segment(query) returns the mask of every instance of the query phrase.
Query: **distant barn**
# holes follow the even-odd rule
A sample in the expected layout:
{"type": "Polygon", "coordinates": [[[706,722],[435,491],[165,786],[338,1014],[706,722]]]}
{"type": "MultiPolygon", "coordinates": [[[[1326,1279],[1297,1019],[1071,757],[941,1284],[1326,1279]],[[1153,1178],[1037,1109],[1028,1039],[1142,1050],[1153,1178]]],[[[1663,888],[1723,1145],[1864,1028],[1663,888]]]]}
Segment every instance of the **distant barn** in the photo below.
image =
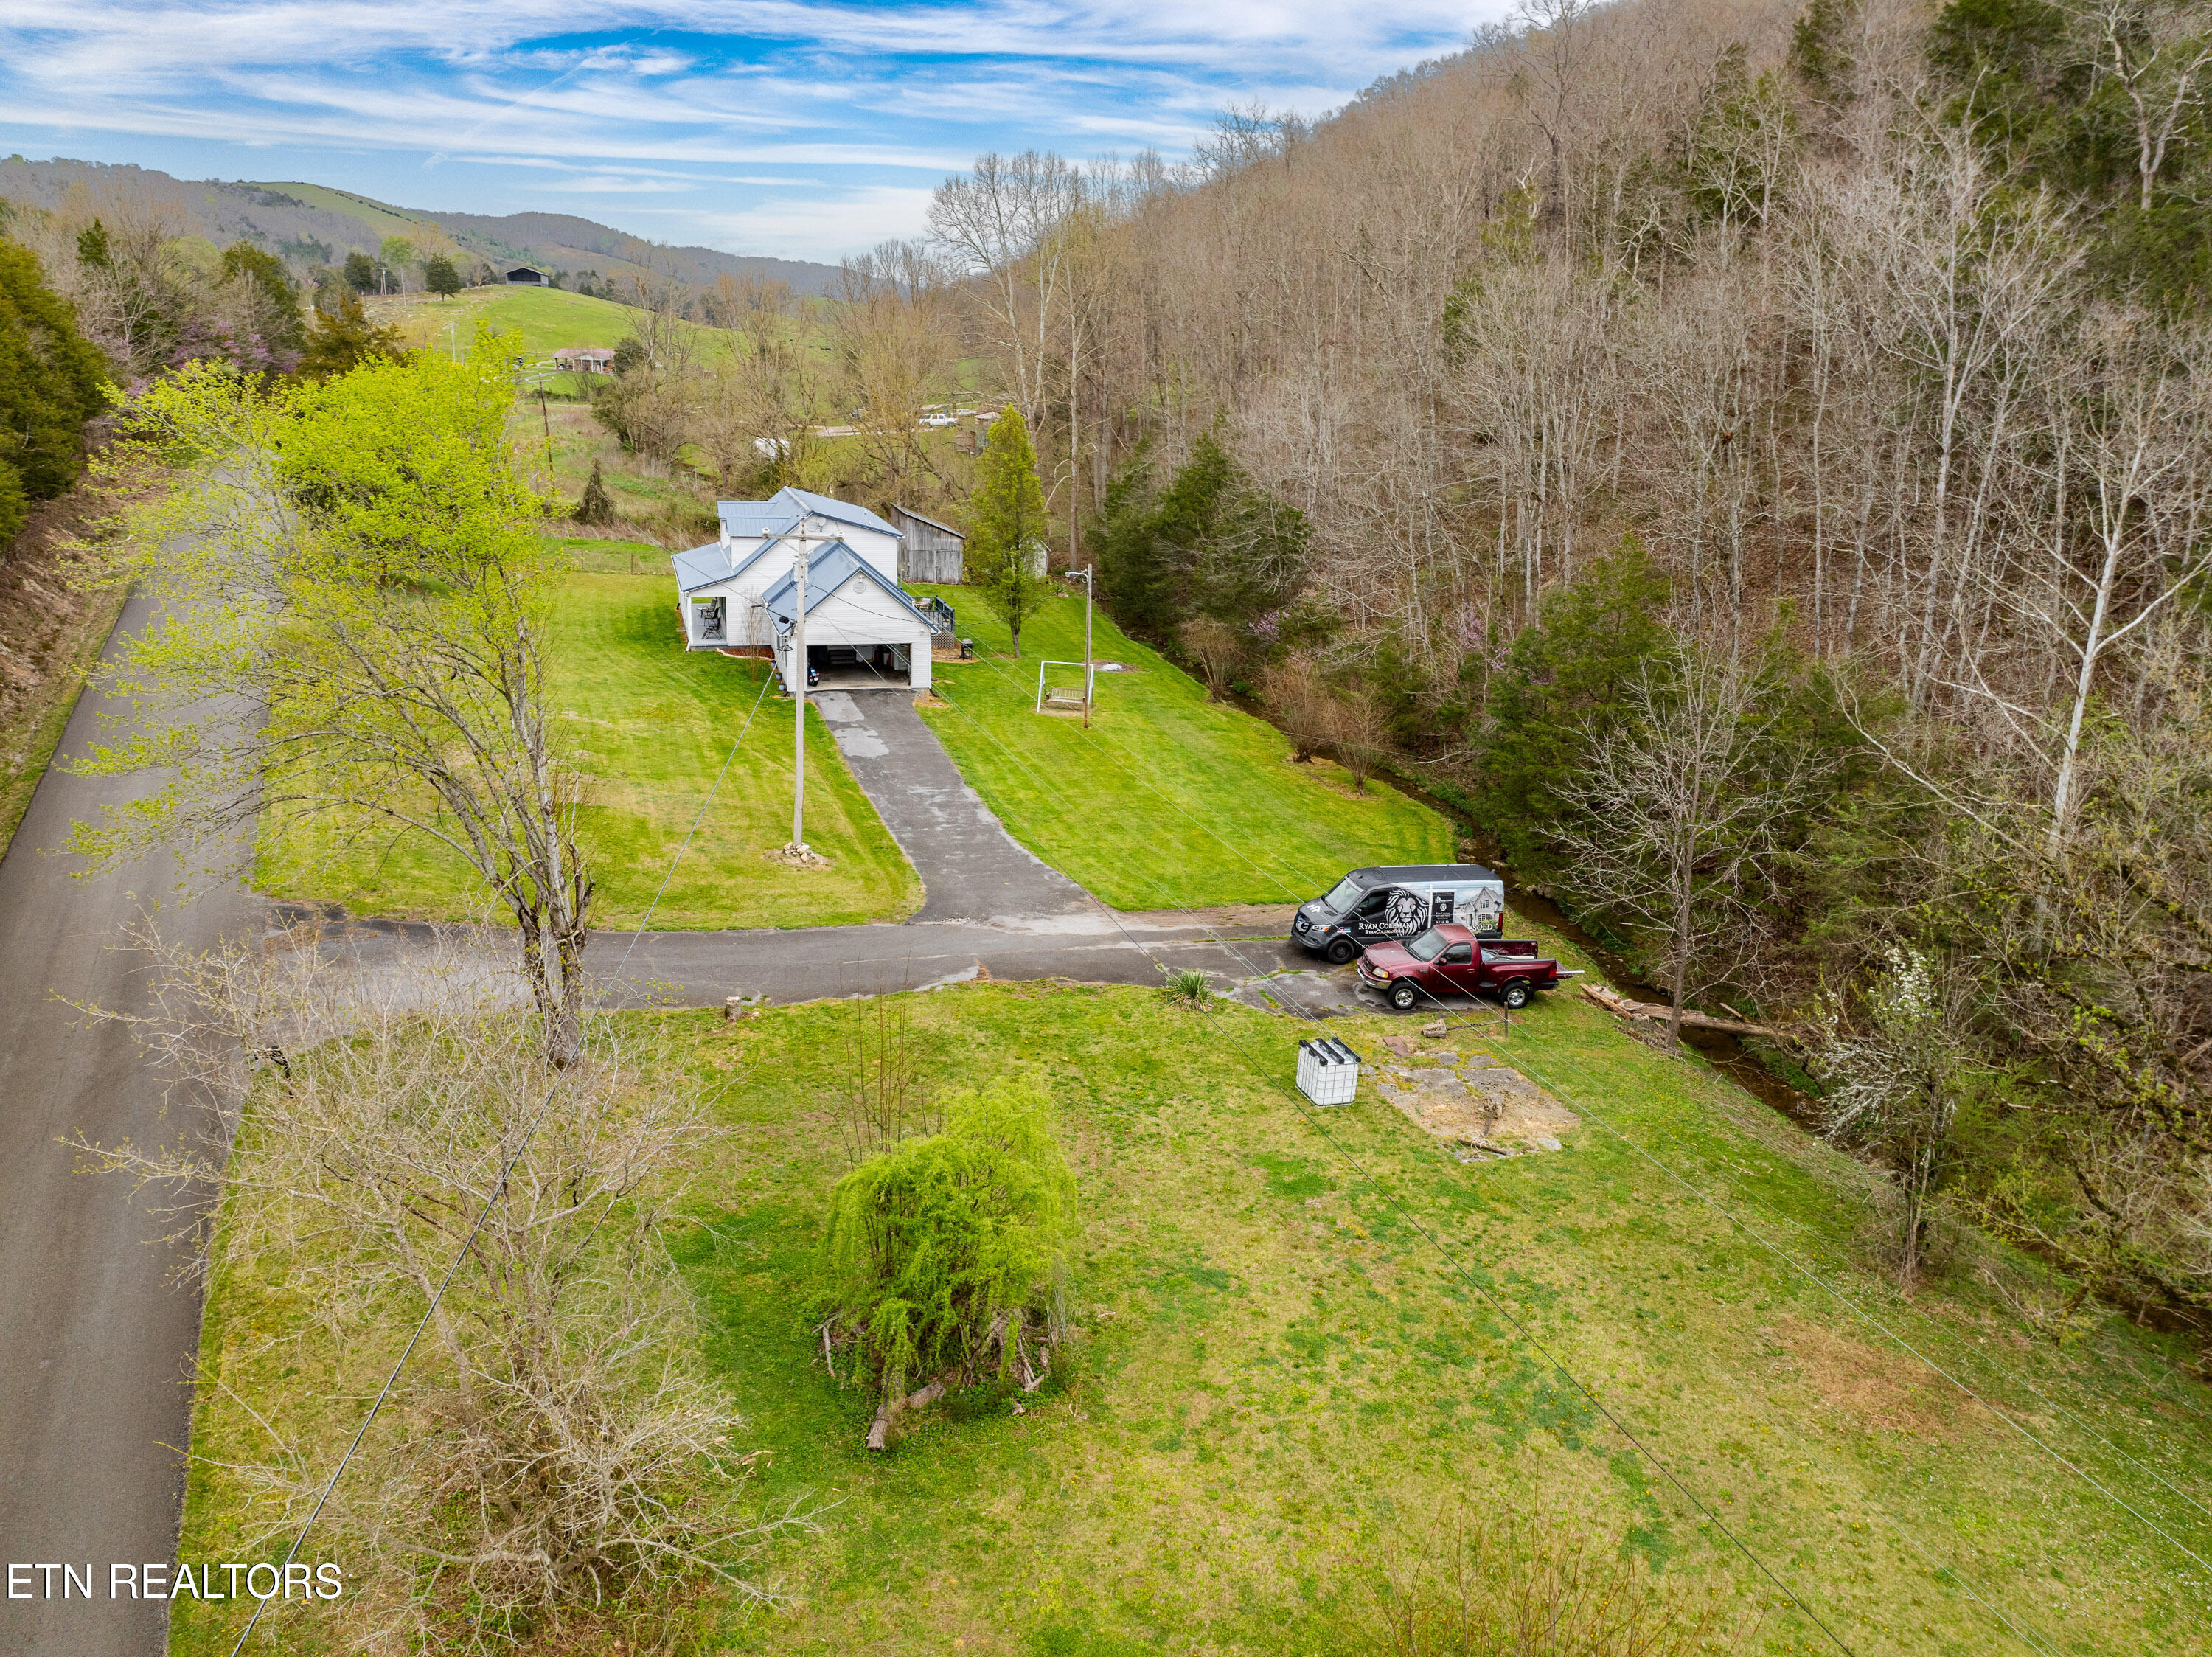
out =
{"type": "Polygon", "coordinates": [[[504,280],[509,284],[536,285],[543,286],[550,285],[544,273],[537,269],[525,265],[510,268],[506,272],[504,280]]]}
{"type": "Polygon", "coordinates": [[[964,535],[948,526],[894,504],[889,508],[889,517],[902,536],[899,555],[899,579],[903,582],[957,585],[963,581],[964,535]]]}

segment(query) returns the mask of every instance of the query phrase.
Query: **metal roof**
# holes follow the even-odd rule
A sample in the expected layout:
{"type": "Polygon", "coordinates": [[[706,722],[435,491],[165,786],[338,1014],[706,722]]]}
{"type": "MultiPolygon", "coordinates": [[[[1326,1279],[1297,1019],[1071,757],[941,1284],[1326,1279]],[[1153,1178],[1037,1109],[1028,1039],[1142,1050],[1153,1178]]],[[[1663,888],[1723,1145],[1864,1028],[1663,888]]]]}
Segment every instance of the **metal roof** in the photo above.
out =
{"type": "Polygon", "coordinates": [[[893,510],[905,517],[933,528],[964,541],[966,538],[964,532],[961,532],[946,524],[900,505],[895,505],[893,510]]]}
{"type": "Polygon", "coordinates": [[[802,514],[792,504],[777,501],[723,501],[717,503],[718,517],[734,534],[775,533],[791,527],[802,514]]]}
{"type": "MultiPolygon", "coordinates": [[[[809,561],[808,601],[810,610],[832,595],[855,575],[861,576],[902,604],[926,628],[930,623],[908,595],[841,540],[815,551],[809,561]]],[[[787,571],[763,594],[761,602],[781,625],[790,625],[795,618],[795,576],[787,571]]]]}
{"type": "Polygon", "coordinates": [[[877,531],[896,537],[901,533],[896,527],[864,508],[787,485],[773,498],[775,503],[787,503],[799,509],[838,521],[877,531]]]}
{"type": "Polygon", "coordinates": [[[671,558],[681,594],[726,578],[732,573],[727,555],[719,541],[676,553],[671,558]]]}

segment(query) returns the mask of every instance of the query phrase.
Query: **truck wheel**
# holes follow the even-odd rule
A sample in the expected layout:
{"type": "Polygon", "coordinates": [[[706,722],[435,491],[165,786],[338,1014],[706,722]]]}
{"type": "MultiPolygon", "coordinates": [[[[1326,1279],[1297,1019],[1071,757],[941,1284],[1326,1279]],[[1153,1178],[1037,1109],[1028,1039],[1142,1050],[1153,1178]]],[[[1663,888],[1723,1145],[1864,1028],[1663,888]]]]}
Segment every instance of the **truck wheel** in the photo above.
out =
{"type": "Polygon", "coordinates": [[[1504,987],[1502,999],[1505,1007],[1512,1010],[1519,1010],[1528,1004],[1531,993],[1528,984],[1523,980],[1514,980],[1504,987]]]}
{"type": "Polygon", "coordinates": [[[1341,966],[1352,960],[1358,953],[1357,946],[1349,939],[1340,938],[1329,943],[1325,952],[1325,958],[1332,964],[1341,966]]]}
{"type": "Polygon", "coordinates": [[[1416,985],[1409,981],[1401,981],[1391,988],[1389,997],[1392,1005],[1401,1012],[1411,1011],[1416,1004],[1418,992],[1416,985]]]}

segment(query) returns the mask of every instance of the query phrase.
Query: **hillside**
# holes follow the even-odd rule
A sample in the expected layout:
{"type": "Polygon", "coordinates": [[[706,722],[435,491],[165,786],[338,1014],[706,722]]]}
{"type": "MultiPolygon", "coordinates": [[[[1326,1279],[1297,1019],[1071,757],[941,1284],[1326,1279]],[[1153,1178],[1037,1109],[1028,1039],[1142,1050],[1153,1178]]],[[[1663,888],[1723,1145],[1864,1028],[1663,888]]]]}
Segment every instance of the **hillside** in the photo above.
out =
{"type": "MultiPolygon", "coordinates": [[[[438,212],[393,205],[332,187],[300,181],[261,182],[179,180],[155,169],[60,159],[33,161],[15,155],[0,161],[0,197],[54,210],[81,192],[96,211],[108,198],[155,207],[176,217],[180,234],[198,234],[219,247],[242,240],[279,255],[299,271],[341,262],[349,252],[376,253],[386,236],[418,235],[428,225],[453,238],[466,253],[491,262],[518,261],[614,277],[635,271],[646,241],[613,227],[568,215],[526,213],[501,216],[438,212]]],[[[655,262],[680,282],[703,287],[722,274],[782,279],[801,295],[827,293],[835,267],[811,262],[742,256],[697,247],[654,248],[655,262]]]]}

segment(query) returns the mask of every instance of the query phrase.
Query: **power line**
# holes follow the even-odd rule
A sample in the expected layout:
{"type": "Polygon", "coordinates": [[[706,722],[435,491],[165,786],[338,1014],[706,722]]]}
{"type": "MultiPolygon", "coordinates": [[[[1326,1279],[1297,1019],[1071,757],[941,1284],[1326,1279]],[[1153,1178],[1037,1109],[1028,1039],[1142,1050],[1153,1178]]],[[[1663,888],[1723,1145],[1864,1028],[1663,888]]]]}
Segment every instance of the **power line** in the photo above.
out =
{"type": "MultiPolygon", "coordinates": [[[[1224,836],[1221,834],[1209,824],[1200,818],[1183,807],[1170,796],[1151,780],[1149,777],[1140,772],[1130,770],[1126,765],[1122,769],[1148,789],[1158,797],[1192,820],[1197,823],[1225,847],[1244,857],[1244,861],[1253,868],[1255,871],[1273,880],[1279,886],[1283,886],[1285,891],[1291,890],[1285,886],[1279,878],[1271,874],[1261,867],[1247,854],[1241,852],[1237,847],[1224,836]]],[[[2109,1499],[2112,1500],[2140,1521],[2150,1526],[2153,1529],[2157,1531],[2162,1537],[2167,1534],[2152,1521],[2145,1518],[2124,1501],[2106,1491],[2093,1479],[2063,1457],[2057,1455],[2057,1452],[2050,1450],[2048,1447],[2040,1445],[2040,1441],[2037,1441],[2039,1447],[2045,1448],[2047,1453],[2051,1454],[2053,1458],[2083,1478],[2101,1494],[2106,1495],[2109,1499]]],[[[1634,1147],[1633,1142],[1626,1140],[1625,1136],[1620,1135],[1618,1130],[1614,1129],[1610,1123],[1606,1121],[1595,1111],[1590,1111],[1589,1114],[1601,1122],[1601,1125],[1604,1126],[1607,1131],[1613,1133],[1618,1137],[1621,1137],[1624,1142],[1630,1143],[1633,1148],[1637,1148],[1640,1154],[1644,1155],[1656,1166],[1660,1167],[1672,1177],[1679,1178],[1679,1176],[1674,1176],[1672,1170],[1665,1168],[1665,1165],[1657,1162],[1656,1159],[1649,1157],[1649,1152],[1644,1152],[1640,1147],[1634,1147]]],[[[1241,953],[1231,948],[1227,943],[1219,937],[1217,930],[1213,940],[1217,945],[1242,963],[1255,978],[1264,976],[1253,972],[1252,963],[1243,956],[1241,953]]],[[[1916,1550],[1920,1552],[1924,1559],[1928,1557],[1924,1549],[1921,1548],[1919,1544],[1910,1537],[1897,1522],[1897,1521],[1885,1512],[1883,1516],[1893,1530],[1904,1538],[1914,1547],[1916,1550]]],[[[2005,1623],[2008,1628],[2011,1629],[2025,1641],[2030,1643],[2035,1643],[2032,1637],[2021,1632],[2005,1614],[1992,1605],[1989,1607],[1998,1618],[2005,1623]]],[[[1953,1580],[1959,1582],[1962,1589],[1967,1593],[1969,1598],[1974,1599],[1978,1603],[1986,1604],[1966,1583],[1947,1567],[1938,1567],[1945,1570],[1946,1574],[1953,1575],[1953,1580]]],[[[1453,1016],[1452,1010],[1445,1008],[1442,1002],[1431,994],[1429,998],[1448,1019],[1453,1016]]],[[[1292,1010],[1313,1021],[1313,1015],[1292,1002],[1291,1004],[1292,1010]]],[[[1929,1362],[1907,1344],[1900,1340],[1898,1344],[1905,1347],[1906,1350],[1917,1358],[1921,1358],[1922,1362],[1929,1362]]],[[[1122,745],[1114,742],[1109,738],[1109,745],[1118,750],[1125,755],[1129,755],[1129,751],[1122,745]]],[[[1293,868],[1286,860],[1278,857],[1274,860],[1285,868],[1293,868]]],[[[990,733],[977,722],[974,721],[971,716],[968,716],[973,722],[977,723],[979,729],[986,729],[986,734],[993,735],[993,740],[997,740],[995,734],[990,733]]],[[[994,672],[998,672],[1001,679],[1006,679],[1006,676],[1002,670],[997,668],[995,664],[989,664],[993,666],[994,672]]],[[[1190,911],[1186,908],[1181,911],[1194,919],[1198,918],[1190,911]]],[[[1012,756],[1012,750],[1006,750],[1006,745],[1000,740],[1000,746],[1012,756]]],[[[1984,1402],[1984,1408],[1992,1408],[1992,1412],[2002,1415],[2002,1412],[1996,1411],[1992,1406],[1989,1406],[1984,1402]]],[[[1946,1379],[1953,1380],[1954,1385],[1960,1385],[1954,1378],[1949,1377],[1947,1373],[1946,1379]]],[[[1092,728],[1086,734],[1096,734],[1096,728],[1092,728]]],[[[1033,777],[1036,775],[1032,769],[1030,773],[1033,777]]],[[[1564,1090],[1559,1090],[1555,1087],[1555,1091],[1560,1091],[1564,1094],[1564,1090]]],[[[1820,1286],[1824,1288],[1829,1287],[1824,1283],[1820,1286]]],[[[1838,1293],[1831,1288],[1830,1293],[1838,1293]]],[[[1936,1368],[1931,1362],[1929,1368],[1936,1368]]],[[[2166,1537],[2170,1542],[2173,1539],[2170,1537],[2166,1537]]],[[[989,658],[983,658],[988,663],[989,658]]],[[[1037,779],[1042,785],[1042,778],[1037,779]]],[[[2184,1547],[2183,1551],[2190,1551],[2184,1547]]],[[[1012,681],[1008,679],[1007,682],[1011,685],[1012,681]]],[[[1884,1330],[1884,1333],[1888,1333],[1887,1330],[1884,1330]]],[[[1945,1373],[1939,1369],[1937,1373],[1945,1373]]],[[[1025,765],[1024,769],[1030,769],[1025,765]]],[[[2174,1545],[2180,1546],[2177,1542],[2174,1545]]],[[[1528,1211],[1523,1208],[1523,1213],[1528,1211]]],[[[2008,1422],[2010,1417],[2005,1417],[2008,1422]]],[[[1819,1281],[1815,1276],[1815,1282],[1819,1281]]],[[[963,710],[963,716],[966,710],[963,710]]],[[[1808,1276],[1814,1274],[1808,1273],[1808,1276]]],[[[1838,1298],[1842,1298],[1839,1294],[1838,1298]]],[[[1520,1206],[1517,1203],[1515,1206],[1520,1206]]],[[[1977,1402],[1981,1401],[1978,1398],[1977,1402]]],[[[1877,1512],[1881,1510],[1877,1507],[1877,1512]]],[[[1425,990],[1423,993],[1427,993],[1425,990]]],[[[2155,1472],[2153,1477],[2156,1477],[2155,1472]]],[[[2195,1556],[2192,1553],[2191,1557],[2195,1556]]],[[[1800,1270],[1803,1270],[1801,1266],[1800,1270]]]]}
{"type": "MultiPolygon", "coordinates": [[[[287,1553],[278,1575],[282,1581],[383,1405],[492,1210],[505,1192],[512,1173],[550,1110],[566,1075],[557,1074],[503,1167],[498,1179],[361,1424],[287,1553]]],[[[635,931],[615,976],[617,981],[676,869],[691,843],[766,694],[770,676],[764,673],[760,691],[741,728],[635,931]]],[[[261,1599],[233,1648],[232,1657],[242,1652],[269,1600],[261,1599]]]]}
{"type": "MultiPolygon", "coordinates": [[[[2142,1514],[2123,1498],[2107,1489],[2093,1477],[2022,1426],[2009,1415],[1990,1404],[1957,1377],[1927,1356],[1869,1313],[1820,1278],[1801,1263],[1790,1258],[1789,1264],[1849,1307],[1859,1316],[1892,1341],[1901,1349],[1939,1375],[2007,1423],[2057,1462],[2066,1468],[2109,1500],[2158,1534],[2203,1568],[2212,1569],[2202,1557],[2172,1536],[2154,1521],[2142,1514]]],[[[1277,875],[1262,868],[1255,860],[1204,820],[1173,800],[1152,778],[1142,772],[1125,766],[1124,771],[1164,801],[1204,829],[1226,848],[1240,856],[1257,873],[1273,882],[1288,894],[1296,899],[1297,893],[1277,875]]],[[[1629,1140],[1594,1109],[1589,1112],[1610,1133],[1621,1139],[1639,1154],[1688,1189],[1695,1191],[1674,1171],[1651,1155],[1648,1150],[1629,1140]]],[[[1751,1229],[1720,1208],[1701,1192],[1698,1192],[1698,1198],[1732,1223],[1747,1231],[1751,1229]]],[[[2162,1484],[2203,1510],[2203,1504],[2196,1502],[2194,1499],[2178,1490],[2153,1469],[2144,1467],[2144,1471],[2148,1472],[2162,1484]]],[[[2144,1466],[2132,1457],[2092,1433],[2091,1436],[2099,1438],[2099,1442],[2106,1442],[2108,1447],[2137,1466],[2144,1466]]],[[[1126,755],[1133,758],[1124,746],[1112,741],[1111,737],[1106,737],[1107,743],[1126,755]]],[[[1012,680],[986,657],[981,659],[1011,685],[1012,680]]],[[[1293,869],[1295,866],[1278,856],[1273,859],[1283,868],[1293,869]]],[[[1097,727],[1086,728],[1085,735],[1094,738],[1103,735],[1097,727]]],[[[1440,1010],[1443,1008],[1440,1001],[1437,1004],[1440,1010]]],[[[2037,1396],[2043,1396],[2039,1391],[2037,1396]]]]}
{"type": "MultiPolygon", "coordinates": [[[[1466,1268],[1428,1228],[1406,1209],[1395,1192],[1369,1174],[1359,1161],[1331,1134],[1304,1099],[1264,1068],[1222,1026],[1218,1027],[1258,1081],[1284,1094],[1321,1138],[1362,1181],[1378,1192],[1402,1222],[1430,1245],[1449,1270],[1478,1294],[1643,1457],[1765,1577],[1782,1592],[1838,1649],[1849,1654],[1851,1648],[1697,1495],[1668,1464],[1653,1453],[1601,1399],[1496,1295],[1466,1268]]],[[[1024,760],[956,701],[940,695],[1042,786],[1043,779],[1024,760]]],[[[1114,912],[1093,896],[1093,900],[1129,943],[1164,972],[1165,964],[1132,935],[1114,912]]],[[[1216,934],[1213,942],[1250,970],[1252,964],[1216,934]]],[[[1181,905],[1173,905],[1188,916],[1192,912],[1181,905]]]]}

